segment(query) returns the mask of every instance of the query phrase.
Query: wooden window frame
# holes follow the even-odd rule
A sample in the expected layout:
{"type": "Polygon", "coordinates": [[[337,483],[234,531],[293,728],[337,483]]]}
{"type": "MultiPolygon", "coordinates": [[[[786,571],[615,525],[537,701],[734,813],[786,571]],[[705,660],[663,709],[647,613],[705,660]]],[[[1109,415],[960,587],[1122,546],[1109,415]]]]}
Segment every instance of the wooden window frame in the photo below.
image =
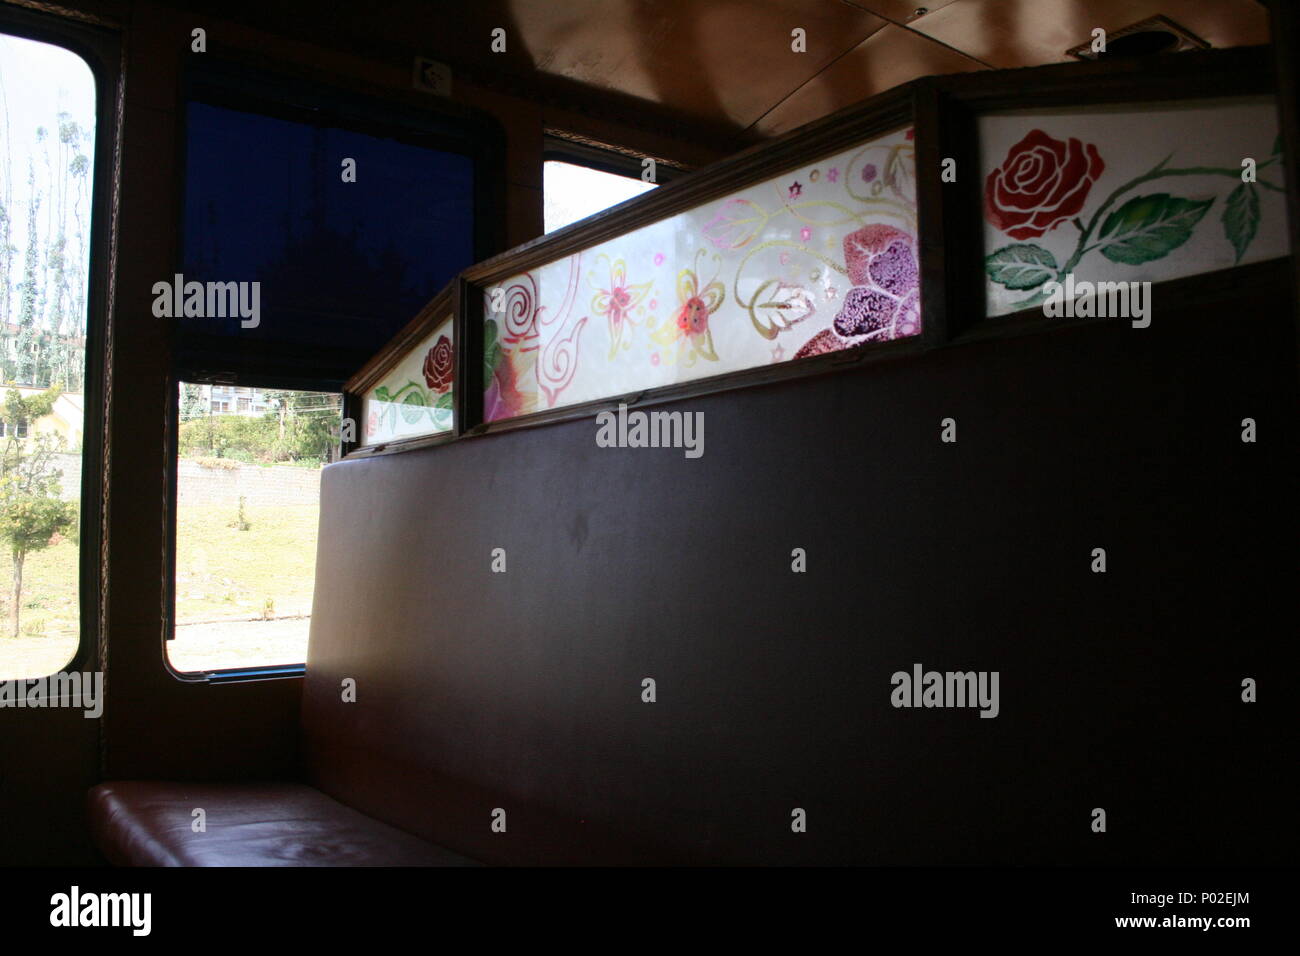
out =
{"type": "Polygon", "coordinates": [[[116,247],[120,182],[120,145],[124,103],[122,97],[123,51],[121,34],[114,22],[89,15],[72,15],[40,3],[32,9],[0,4],[0,33],[60,47],[80,57],[90,70],[96,84],[96,108],[86,320],[85,368],[78,573],[79,636],[76,651],[59,672],[106,670],[108,550],[107,517],[110,485],[108,463],[111,379],[107,345],[112,341],[115,311],[116,247]]]}

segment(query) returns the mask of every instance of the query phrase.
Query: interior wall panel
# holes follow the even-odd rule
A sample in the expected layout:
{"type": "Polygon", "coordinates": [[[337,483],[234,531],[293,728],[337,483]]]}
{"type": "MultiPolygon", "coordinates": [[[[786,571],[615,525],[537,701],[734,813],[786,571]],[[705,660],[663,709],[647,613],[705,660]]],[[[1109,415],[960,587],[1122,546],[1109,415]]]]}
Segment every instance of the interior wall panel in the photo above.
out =
{"type": "Polygon", "coordinates": [[[1278,629],[1294,572],[1295,369],[1281,284],[1235,304],[1229,329],[1222,306],[1156,317],[1143,331],[1120,321],[942,350],[823,377],[675,402],[671,410],[704,415],[705,450],[598,448],[591,418],[329,466],[325,474],[320,576],[305,704],[311,773],[342,801],[491,862],[1217,863],[1281,861],[1296,846],[1276,758],[1293,733],[1278,686],[1250,707],[1239,700],[1242,677],[1289,673],[1293,645],[1278,629]],[[987,720],[972,709],[894,709],[891,674],[923,668],[1000,672],[1000,714],[987,720]],[[486,822],[495,806],[519,811],[508,834],[490,834],[486,822]],[[1107,808],[1111,830],[1100,840],[1089,827],[1093,807],[1107,808]],[[1257,418],[1260,442],[1241,442],[1241,418],[1257,418]],[[808,833],[790,833],[792,808],[808,811],[808,833]],[[358,703],[340,703],[342,678],[357,680],[358,703]],[[807,573],[791,572],[792,548],[807,549],[807,573]],[[956,419],[958,442],[940,442],[941,420],[956,419]],[[1107,549],[1107,573],[1090,571],[1094,547],[1107,549]],[[492,549],[506,549],[507,572],[491,572],[492,549]],[[645,677],[657,681],[657,703],[640,700],[645,677]]]}

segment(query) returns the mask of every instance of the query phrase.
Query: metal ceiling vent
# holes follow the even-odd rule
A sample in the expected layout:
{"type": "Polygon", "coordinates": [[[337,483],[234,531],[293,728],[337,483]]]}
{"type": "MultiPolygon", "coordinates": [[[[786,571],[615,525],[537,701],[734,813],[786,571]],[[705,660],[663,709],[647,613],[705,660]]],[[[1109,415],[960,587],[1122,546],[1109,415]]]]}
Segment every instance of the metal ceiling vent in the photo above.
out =
{"type": "Polygon", "coordinates": [[[1181,52],[1198,49],[1208,49],[1210,44],[1168,17],[1155,16],[1106,34],[1105,53],[1094,52],[1092,38],[1068,50],[1067,55],[1080,60],[1106,60],[1142,57],[1156,54],[1181,52]]]}

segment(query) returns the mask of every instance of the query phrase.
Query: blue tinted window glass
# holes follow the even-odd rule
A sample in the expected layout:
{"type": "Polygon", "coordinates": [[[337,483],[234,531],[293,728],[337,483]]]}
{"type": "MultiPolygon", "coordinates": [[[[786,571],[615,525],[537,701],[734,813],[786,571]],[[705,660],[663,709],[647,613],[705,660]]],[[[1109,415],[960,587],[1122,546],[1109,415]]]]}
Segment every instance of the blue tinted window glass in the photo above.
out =
{"type": "Polygon", "coordinates": [[[473,261],[473,162],[468,156],[346,129],[319,126],[196,102],[188,104],[183,271],[186,282],[260,282],[259,324],[245,329],[238,318],[178,317],[182,336],[236,336],[242,348],[258,341],[267,347],[299,344],[355,352],[360,363],[385,344],[450,278],[473,261]],[[355,182],[344,182],[344,159],[356,160],[355,182]]]}

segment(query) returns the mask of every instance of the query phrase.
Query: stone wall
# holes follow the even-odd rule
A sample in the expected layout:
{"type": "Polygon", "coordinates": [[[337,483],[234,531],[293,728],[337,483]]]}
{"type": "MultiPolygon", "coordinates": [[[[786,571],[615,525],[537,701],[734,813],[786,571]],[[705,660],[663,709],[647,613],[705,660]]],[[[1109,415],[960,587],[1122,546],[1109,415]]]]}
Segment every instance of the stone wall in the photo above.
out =
{"type": "MultiPolygon", "coordinates": [[[[191,458],[179,461],[178,494],[180,504],[236,504],[242,495],[249,506],[315,504],[319,499],[320,470],[288,466],[262,466],[222,460],[231,467],[211,467],[191,458]]],[[[62,498],[69,500],[80,499],[81,455],[59,454],[54,456],[54,466],[62,471],[62,498]]]]}
{"type": "Polygon", "coordinates": [[[179,463],[178,486],[179,506],[214,504],[237,504],[240,497],[244,497],[249,506],[313,504],[319,502],[320,469],[287,466],[263,466],[230,462],[235,467],[211,467],[191,459],[182,459],[179,463]]]}

